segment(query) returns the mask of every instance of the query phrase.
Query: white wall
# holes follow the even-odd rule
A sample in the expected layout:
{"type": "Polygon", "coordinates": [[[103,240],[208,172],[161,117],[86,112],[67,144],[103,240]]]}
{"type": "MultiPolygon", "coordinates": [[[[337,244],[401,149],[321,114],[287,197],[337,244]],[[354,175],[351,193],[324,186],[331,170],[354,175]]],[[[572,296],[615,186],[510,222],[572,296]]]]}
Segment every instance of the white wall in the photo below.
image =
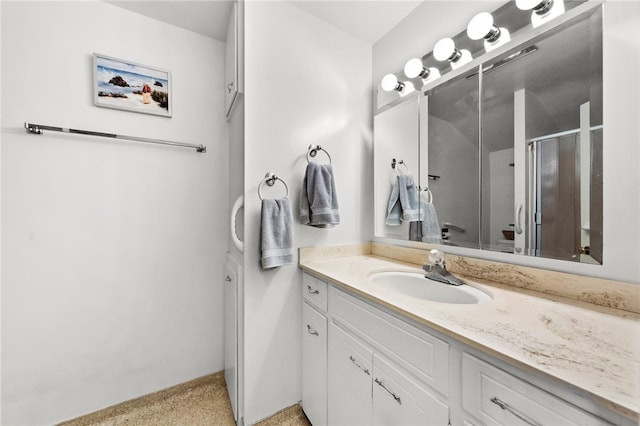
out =
{"type": "Polygon", "coordinates": [[[223,105],[223,44],[98,1],[68,2],[18,2],[2,1],[2,424],[34,425],[55,423],[222,369],[222,263],[227,241],[227,214],[221,206],[228,197],[228,141],[223,105]],[[92,96],[92,51],[170,70],[173,78],[173,119],[94,107],[92,96]],[[23,121],[208,145],[204,155],[193,150],[54,133],[37,136],[24,133],[23,121]]]}
{"type": "MultiPolygon", "coordinates": [[[[637,35],[637,29],[640,24],[640,1],[605,1],[604,9],[603,72],[604,111],[603,180],[604,203],[603,210],[603,265],[591,265],[484,251],[468,250],[448,247],[447,251],[470,256],[549,269],[631,282],[640,283],[640,264],[637,260],[640,247],[640,170],[637,166],[640,150],[637,142],[640,138],[640,125],[637,119],[640,114],[640,84],[637,77],[640,73],[640,39],[637,35]]],[[[373,79],[377,83],[385,73],[402,71],[405,61],[414,56],[419,56],[431,51],[439,37],[454,36],[464,30],[470,18],[477,12],[494,10],[505,2],[466,1],[453,3],[445,1],[426,1],[373,46],[373,79]]]]}
{"type": "MultiPolygon", "coordinates": [[[[372,122],[371,47],[285,1],[247,2],[245,6],[245,201],[245,423],[250,424],[301,400],[301,272],[295,264],[264,272],[260,267],[260,202],[256,190],[266,172],[271,171],[285,179],[289,186],[291,204],[294,210],[294,247],[333,245],[365,241],[372,237],[372,122]],[[333,229],[320,229],[300,225],[298,219],[299,193],[306,165],[306,152],[309,144],[321,144],[332,156],[341,215],[341,224],[333,229]]],[[[277,186],[263,190],[265,196],[283,196],[283,187],[277,186]]]]}

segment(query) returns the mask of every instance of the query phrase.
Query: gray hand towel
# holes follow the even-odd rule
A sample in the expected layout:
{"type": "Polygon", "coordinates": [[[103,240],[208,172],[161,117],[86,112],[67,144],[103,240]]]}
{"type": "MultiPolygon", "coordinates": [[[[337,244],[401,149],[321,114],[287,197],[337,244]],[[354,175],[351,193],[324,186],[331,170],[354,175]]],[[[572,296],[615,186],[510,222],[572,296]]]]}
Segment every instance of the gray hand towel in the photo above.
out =
{"type": "Polygon", "coordinates": [[[399,175],[394,182],[390,195],[388,203],[387,212],[387,216],[385,221],[386,225],[395,226],[401,224],[401,218],[402,210],[400,202],[399,193],[399,175]]]}
{"type": "Polygon", "coordinates": [[[294,262],[293,241],[293,232],[292,215],[288,198],[280,199],[262,199],[261,244],[261,261],[263,269],[267,269],[293,263],[294,262]]]}
{"type": "Polygon", "coordinates": [[[421,209],[424,213],[424,218],[422,222],[422,234],[421,238],[423,242],[440,244],[442,235],[435,208],[432,203],[421,200],[421,209]]]}
{"type": "Polygon", "coordinates": [[[407,221],[411,222],[420,220],[419,195],[417,188],[411,175],[405,175],[399,174],[393,186],[388,203],[386,225],[398,225],[403,221],[407,221]]]}
{"type": "Polygon", "coordinates": [[[423,237],[422,232],[422,221],[413,221],[415,222],[410,222],[409,233],[409,240],[412,241],[416,241],[421,242],[423,237]]]}
{"type": "Polygon", "coordinates": [[[300,213],[300,220],[302,224],[307,224],[313,226],[319,226],[336,225],[340,223],[340,219],[336,189],[331,165],[323,165],[315,163],[308,163],[301,190],[300,213]]]}
{"type": "Polygon", "coordinates": [[[440,244],[441,242],[441,228],[439,224],[435,208],[432,202],[425,200],[421,195],[420,200],[420,215],[422,220],[410,223],[409,238],[412,241],[420,241],[429,243],[440,244]]]}

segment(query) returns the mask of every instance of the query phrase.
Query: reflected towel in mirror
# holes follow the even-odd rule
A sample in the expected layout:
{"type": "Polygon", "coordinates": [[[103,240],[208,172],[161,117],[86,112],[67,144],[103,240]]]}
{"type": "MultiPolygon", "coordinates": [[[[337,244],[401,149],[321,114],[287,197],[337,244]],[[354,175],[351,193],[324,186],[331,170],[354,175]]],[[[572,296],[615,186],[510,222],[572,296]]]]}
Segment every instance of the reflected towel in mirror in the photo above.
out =
{"type": "Polygon", "coordinates": [[[441,232],[441,228],[439,224],[435,208],[432,202],[427,200],[426,194],[422,194],[420,197],[420,208],[422,220],[410,223],[409,239],[413,241],[420,241],[429,243],[440,244],[442,236],[441,232]]]}
{"type": "Polygon", "coordinates": [[[400,225],[402,221],[407,221],[411,222],[420,220],[419,197],[418,190],[411,175],[398,174],[392,188],[387,209],[387,215],[385,223],[388,225],[400,225]]]}

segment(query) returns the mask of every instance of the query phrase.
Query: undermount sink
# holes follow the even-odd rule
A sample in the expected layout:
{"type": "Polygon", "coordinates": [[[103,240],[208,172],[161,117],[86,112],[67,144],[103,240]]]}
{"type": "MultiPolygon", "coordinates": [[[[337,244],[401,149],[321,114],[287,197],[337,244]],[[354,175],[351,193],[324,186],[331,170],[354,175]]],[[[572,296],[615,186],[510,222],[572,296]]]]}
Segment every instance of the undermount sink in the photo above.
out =
{"type": "Polygon", "coordinates": [[[476,304],[486,302],[492,300],[490,295],[474,287],[467,285],[455,286],[434,281],[427,279],[422,273],[402,272],[379,272],[371,275],[370,279],[374,284],[404,295],[435,302],[453,304],[476,304]]]}

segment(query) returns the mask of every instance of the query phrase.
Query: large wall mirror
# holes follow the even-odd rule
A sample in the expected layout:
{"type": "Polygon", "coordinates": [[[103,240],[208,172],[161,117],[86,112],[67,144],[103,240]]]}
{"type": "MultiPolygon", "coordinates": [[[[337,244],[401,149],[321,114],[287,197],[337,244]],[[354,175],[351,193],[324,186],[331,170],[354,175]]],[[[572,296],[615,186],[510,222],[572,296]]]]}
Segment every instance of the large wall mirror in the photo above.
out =
{"type": "Polygon", "coordinates": [[[496,54],[477,55],[473,65],[451,78],[429,84],[412,96],[381,109],[374,119],[374,151],[376,236],[596,264],[602,264],[602,142],[603,138],[602,47],[602,6],[591,6],[560,23],[536,30],[532,29],[496,54]],[[411,202],[421,209],[420,215],[394,224],[387,223],[399,174],[411,173],[415,186],[411,202]],[[392,159],[401,160],[412,167],[402,168],[392,167],[392,159]]]}

